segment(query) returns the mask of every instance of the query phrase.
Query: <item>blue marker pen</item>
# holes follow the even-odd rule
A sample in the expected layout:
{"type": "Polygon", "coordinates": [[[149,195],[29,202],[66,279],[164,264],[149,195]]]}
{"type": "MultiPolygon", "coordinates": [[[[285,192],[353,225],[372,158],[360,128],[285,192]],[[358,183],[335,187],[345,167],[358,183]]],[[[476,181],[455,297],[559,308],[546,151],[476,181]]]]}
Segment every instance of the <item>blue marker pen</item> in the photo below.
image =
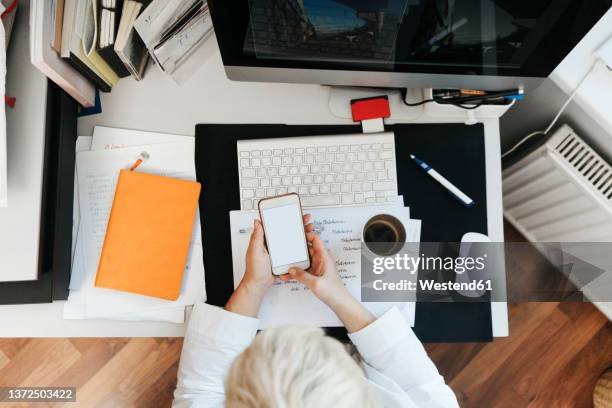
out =
{"type": "Polygon", "coordinates": [[[410,156],[417,164],[420,167],[434,179],[447,189],[450,193],[464,205],[467,207],[472,207],[475,203],[472,199],[460,190],[449,181],[430,166],[415,156],[411,154],[410,156]]]}

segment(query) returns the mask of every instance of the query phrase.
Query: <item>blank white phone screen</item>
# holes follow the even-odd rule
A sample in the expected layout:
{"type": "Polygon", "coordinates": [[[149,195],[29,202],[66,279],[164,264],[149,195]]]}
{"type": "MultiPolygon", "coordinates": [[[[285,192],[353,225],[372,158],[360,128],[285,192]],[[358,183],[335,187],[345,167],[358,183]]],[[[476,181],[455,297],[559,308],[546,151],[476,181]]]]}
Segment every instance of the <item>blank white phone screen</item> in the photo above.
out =
{"type": "Polygon", "coordinates": [[[272,267],[277,267],[298,262],[305,261],[308,259],[302,215],[298,204],[292,204],[270,208],[262,210],[263,221],[265,226],[267,244],[272,263],[272,267]]]}

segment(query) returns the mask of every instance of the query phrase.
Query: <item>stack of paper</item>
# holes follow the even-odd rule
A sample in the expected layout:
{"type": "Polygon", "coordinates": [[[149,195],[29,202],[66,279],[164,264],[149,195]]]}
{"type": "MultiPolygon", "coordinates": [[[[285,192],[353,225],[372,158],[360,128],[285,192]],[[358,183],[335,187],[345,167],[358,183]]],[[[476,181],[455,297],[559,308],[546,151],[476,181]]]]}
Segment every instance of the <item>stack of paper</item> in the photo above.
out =
{"type": "MultiPolygon", "coordinates": [[[[373,216],[383,213],[393,215],[402,222],[406,229],[407,235],[406,242],[420,242],[421,221],[410,219],[410,209],[403,206],[403,198],[399,196],[397,202],[385,205],[324,208],[310,208],[303,210],[311,215],[315,226],[315,230],[335,257],[339,272],[348,290],[355,298],[360,299],[361,277],[361,235],[364,224],[373,216]]],[[[289,324],[304,324],[325,327],[341,326],[342,324],[333,312],[300,283],[292,281],[282,283],[277,282],[265,296],[260,312],[261,328],[289,324]]],[[[245,271],[245,258],[254,219],[260,217],[257,211],[231,211],[230,215],[232,246],[234,286],[238,285],[245,271]]],[[[370,302],[363,305],[378,317],[393,306],[398,306],[409,324],[414,325],[415,302],[411,301],[403,303],[370,302]]]]}
{"type": "Polygon", "coordinates": [[[184,323],[185,307],[205,299],[204,273],[199,215],[195,218],[189,257],[180,296],[175,302],[95,287],[94,283],[112,203],[119,170],[129,168],[144,151],[151,157],[139,167],[139,171],[195,181],[194,148],[194,139],[190,137],[97,127],[92,138],[80,137],[77,142],[77,164],[75,182],[75,209],[73,227],[73,262],[69,298],[64,307],[64,319],[82,319],[101,318],[119,320],[151,320],[184,323]]]}

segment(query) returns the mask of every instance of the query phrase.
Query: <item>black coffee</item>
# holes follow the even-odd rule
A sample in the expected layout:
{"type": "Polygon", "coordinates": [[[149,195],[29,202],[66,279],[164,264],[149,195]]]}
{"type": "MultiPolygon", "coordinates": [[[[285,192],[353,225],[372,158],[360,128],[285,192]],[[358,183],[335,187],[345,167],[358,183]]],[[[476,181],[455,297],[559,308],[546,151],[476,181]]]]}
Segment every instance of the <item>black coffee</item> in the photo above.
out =
{"type": "Polygon", "coordinates": [[[406,238],[406,234],[403,226],[399,220],[391,215],[381,214],[370,219],[365,225],[363,233],[363,239],[369,250],[378,255],[383,256],[387,256],[395,254],[402,248],[406,238]]]}

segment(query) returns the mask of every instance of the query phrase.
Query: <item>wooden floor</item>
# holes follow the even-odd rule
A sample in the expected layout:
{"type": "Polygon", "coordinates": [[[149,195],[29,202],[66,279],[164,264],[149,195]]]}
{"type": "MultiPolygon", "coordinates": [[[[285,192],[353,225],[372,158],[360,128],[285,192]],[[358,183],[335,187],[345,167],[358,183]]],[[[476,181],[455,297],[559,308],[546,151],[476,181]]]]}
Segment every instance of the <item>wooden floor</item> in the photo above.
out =
{"type": "MultiPolygon", "coordinates": [[[[483,344],[429,344],[425,347],[460,400],[461,407],[590,407],[592,403],[592,392],[595,381],[606,368],[612,366],[612,324],[589,303],[548,302],[509,304],[510,330],[511,336],[483,344]]],[[[182,339],[0,339],[0,386],[77,386],[78,403],[68,403],[66,407],[168,407],[171,403],[182,343],[182,339]]],[[[508,264],[509,279],[546,270],[546,263],[535,253],[528,261],[508,264]]],[[[506,239],[510,241],[522,240],[515,230],[506,224],[506,239]]],[[[8,407],[23,407],[28,405],[4,404],[8,407]]],[[[33,404],[34,407],[58,405],[33,404]]]]}

